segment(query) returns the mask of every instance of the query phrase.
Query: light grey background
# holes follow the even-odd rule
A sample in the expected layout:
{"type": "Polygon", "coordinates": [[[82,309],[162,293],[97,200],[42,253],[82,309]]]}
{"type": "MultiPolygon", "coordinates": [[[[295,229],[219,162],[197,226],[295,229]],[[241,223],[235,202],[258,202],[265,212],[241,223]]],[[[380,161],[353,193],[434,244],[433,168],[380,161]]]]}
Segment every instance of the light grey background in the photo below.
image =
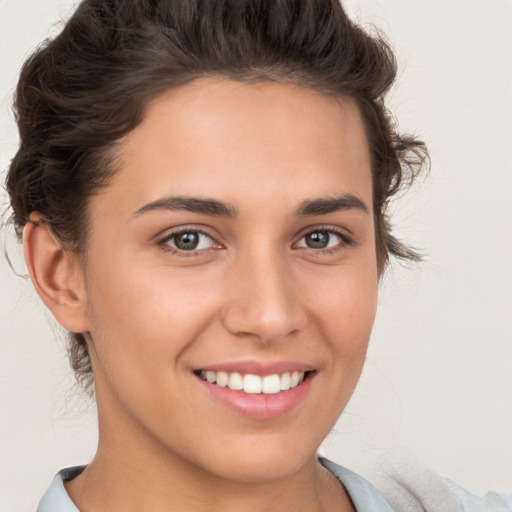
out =
{"type": "MultiPolygon", "coordinates": [[[[419,134],[428,143],[432,157],[432,173],[396,204],[395,221],[398,234],[415,245],[426,249],[426,262],[409,270],[394,264],[385,276],[380,297],[380,308],[363,377],[353,399],[322,451],[336,461],[369,475],[386,467],[388,454],[402,449],[478,494],[489,489],[512,489],[512,234],[512,0],[432,0],[428,2],[399,0],[346,0],[345,5],[352,16],[387,32],[400,61],[399,85],[394,88],[391,103],[402,130],[419,134]]],[[[57,469],[87,462],[94,454],[96,435],[94,412],[75,396],[63,344],[28,281],[16,277],[0,257],[0,512],[32,510],[57,469]]],[[[21,63],[41,40],[59,30],[53,25],[72,10],[74,2],[63,0],[0,0],[0,170],[4,171],[17,146],[16,131],[10,108],[10,99],[21,63]]],[[[9,236],[5,241],[17,269],[24,272],[20,250],[9,236]]]]}

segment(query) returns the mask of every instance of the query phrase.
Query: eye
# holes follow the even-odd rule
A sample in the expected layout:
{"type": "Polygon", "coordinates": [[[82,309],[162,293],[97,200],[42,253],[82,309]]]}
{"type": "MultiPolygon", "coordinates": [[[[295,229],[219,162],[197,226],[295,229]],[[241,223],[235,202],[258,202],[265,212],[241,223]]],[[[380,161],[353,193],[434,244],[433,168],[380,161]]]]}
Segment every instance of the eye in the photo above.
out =
{"type": "Polygon", "coordinates": [[[216,245],[212,238],[205,233],[197,230],[189,230],[171,234],[160,242],[163,245],[175,250],[187,252],[204,250],[215,247],[216,245]]]}
{"type": "Polygon", "coordinates": [[[332,229],[317,229],[307,233],[301,238],[297,244],[297,247],[319,250],[328,249],[333,249],[340,246],[346,245],[350,243],[346,236],[332,229]]]}

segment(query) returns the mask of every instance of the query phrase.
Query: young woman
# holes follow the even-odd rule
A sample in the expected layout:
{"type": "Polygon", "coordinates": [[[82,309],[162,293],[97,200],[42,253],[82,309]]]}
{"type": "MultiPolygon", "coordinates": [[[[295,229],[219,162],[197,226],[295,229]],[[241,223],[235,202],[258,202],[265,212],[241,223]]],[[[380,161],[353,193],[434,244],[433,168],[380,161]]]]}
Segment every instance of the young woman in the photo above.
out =
{"type": "MultiPolygon", "coordinates": [[[[392,235],[387,216],[388,200],[421,169],[427,152],[421,142],[399,135],[382,101],[395,76],[394,57],[385,43],[351,24],[336,0],[83,1],[60,35],[36,52],[23,67],[15,99],[21,140],[7,177],[15,227],[24,243],[26,261],[34,287],[59,323],[70,332],[71,359],[78,378],[96,397],[100,433],[97,454],[88,466],[61,470],[40,503],[38,512],[205,510],[389,511],[398,509],[361,477],[316,455],[319,446],[342,412],[359,380],[375,315],[378,283],[390,256],[413,259],[418,257],[392,235]]],[[[439,502],[448,511],[469,502],[458,488],[442,484],[439,502]]]]}

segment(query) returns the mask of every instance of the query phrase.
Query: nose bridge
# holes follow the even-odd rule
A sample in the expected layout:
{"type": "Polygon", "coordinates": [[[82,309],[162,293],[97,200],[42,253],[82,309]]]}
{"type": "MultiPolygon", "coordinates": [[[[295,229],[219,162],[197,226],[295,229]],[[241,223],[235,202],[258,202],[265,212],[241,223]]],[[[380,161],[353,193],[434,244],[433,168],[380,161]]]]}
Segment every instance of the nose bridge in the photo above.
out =
{"type": "Polygon", "coordinates": [[[302,308],[295,283],[285,255],[270,244],[255,244],[259,247],[249,248],[238,256],[237,260],[232,267],[228,281],[230,290],[228,294],[229,298],[224,315],[225,326],[232,333],[238,335],[252,336],[258,338],[261,342],[270,343],[281,340],[302,329],[305,322],[305,313],[302,308]]]}

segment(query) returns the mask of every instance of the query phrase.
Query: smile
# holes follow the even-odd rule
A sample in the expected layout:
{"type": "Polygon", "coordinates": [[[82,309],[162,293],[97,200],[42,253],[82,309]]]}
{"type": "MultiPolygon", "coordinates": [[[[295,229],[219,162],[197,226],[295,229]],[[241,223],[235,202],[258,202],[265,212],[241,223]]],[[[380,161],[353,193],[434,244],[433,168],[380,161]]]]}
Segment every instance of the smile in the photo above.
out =
{"type": "Polygon", "coordinates": [[[253,374],[247,374],[243,375],[237,372],[214,371],[208,370],[208,371],[202,370],[196,373],[202,380],[222,388],[226,387],[235,391],[240,391],[249,394],[277,394],[294,388],[303,382],[307,372],[296,371],[270,375],[260,376],[253,374]]]}

